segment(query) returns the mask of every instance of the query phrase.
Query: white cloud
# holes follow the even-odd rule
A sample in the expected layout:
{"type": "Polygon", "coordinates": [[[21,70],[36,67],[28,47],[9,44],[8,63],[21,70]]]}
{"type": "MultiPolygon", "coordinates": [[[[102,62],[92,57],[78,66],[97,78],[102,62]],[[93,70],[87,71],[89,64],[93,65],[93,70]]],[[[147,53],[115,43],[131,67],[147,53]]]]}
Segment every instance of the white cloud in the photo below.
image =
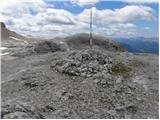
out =
{"type": "Polygon", "coordinates": [[[25,13],[29,12],[30,9],[35,10],[35,12],[38,12],[43,11],[46,6],[45,2],[42,0],[2,0],[2,6],[1,4],[2,9],[1,10],[3,11],[0,11],[1,12],[5,11],[5,13],[9,13],[13,11],[11,10],[13,10],[19,13],[25,13]]]}
{"type": "Polygon", "coordinates": [[[94,30],[95,35],[96,34],[100,34],[106,36],[114,36],[112,35],[117,36],[132,36],[136,34],[136,26],[135,25],[131,23],[127,23],[123,24],[121,23],[117,23],[119,24],[111,24],[106,27],[98,28],[94,30]]]}
{"type": "Polygon", "coordinates": [[[145,30],[150,30],[150,27],[144,27],[145,30]]]}
{"type": "MultiPolygon", "coordinates": [[[[89,24],[90,10],[86,9],[79,14],[75,15],[63,9],[57,9],[48,7],[48,5],[42,0],[28,1],[30,0],[23,0],[23,2],[20,0],[15,0],[19,2],[16,2],[12,0],[4,0],[2,1],[9,2],[5,5],[4,5],[0,15],[2,21],[4,21],[10,29],[17,32],[21,34],[28,35],[52,38],[53,37],[61,35],[63,36],[81,32],[89,32],[89,24]],[[32,13],[34,12],[35,14],[32,13]]],[[[110,36],[111,35],[134,35],[136,31],[137,27],[137,26],[131,23],[132,21],[141,20],[151,20],[155,17],[151,14],[154,10],[152,8],[144,6],[143,6],[130,5],[119,9],[110,10],[112,9],[99,10],[94,7],[93,10],[93,30],[95,33],[99,33],[110,36]],[[99,24],[100,24],[104,27],[99,27],[98,23],[99,24]]],[[[88,2],[81,1],[81,5],[89,5],[94,4],[98,2],[99,1],[95,0],[90,3],[88,2]]]]}
{"type": "Polygon", "coordinates": [[[91,6],[99,2],[99,0],[74,0],[70,2],[74,5],[85,6],[91,6]]]}
{"type": "MultiPolygon", "coordinates": [[[[107,1],[113,1],[111,2],[116,1],[128,3],[130,3],[133,4],[131,3],[136,4],[148,4],[157,3],[160,1],[158,0],[104,0],[107,1]]],[[[84,6],[88,6],[89,5],[90,6],[95,4],[101,1],[99,0],[73,0],[70,2],[74,5],[84,6]]]]}
{"type": "Polygon", "coordinates": [[[112,28],[123,29],[132,29],[136,28],[136,25],[135,25],[131,23],[124,23],[126,24],[122,23],[124,24],[120,23],[118,24],[112,24],[111,26],[112,28]]]}
{"type": "Polygon", "coordinates": [[[40,1],[39,8],[41,10],[37,10],[35,4],[37,5],[36,2],[29,2],[25,1],[21,2],[20,1],[16,2],[13,2],[13,1],[3,6],[3,10],[0,15],[2,19],[1,20],[6,23],[8,28],[21,34],[27,35],[38,36],[43,36],[51,38],[57,35],[62,34],[71,34],[79,32],[83,32],[89,29],[89,27],[88,23],[82,22],[77,19],[74,15],[69,12],[65,10],[61,9],[48,8],[46,4],[41,2],[40,1]],[[30,8],[34,10],[35,9],[37,13],[34,15],[29,11],[29,7],[30,8]]]}
{"type": "Polygon", "coordinates": [[[71,25],[75,24],[74,17],[72,14],[64,10],[60,9],[58,9],[48,8],[45,13],[43,13],[46,20],[47,21],[50,23],[62,24],[71,25]]]}
{"type": "MultiPolygon", "coordinates": [[[[107,24],[111,23],[115,23],[119,22],[119,23],[131,21],[138,20],[151,20],[155,17],[152,14],[152,13],[154,10],[152,8],[144,6],[140,6],[131,5],[118,9],[113,10],[107,9],[103,10],[99,10],[94,7],[93,8],[93,18],[95,21],[99,21],[107,24]]],[[[82,13],[78,15],[80,19],[82,19],[84,21],[89,19],[90,11],[89,9],[85,9],[82,13]]]]}
{"type": "Polygon", "coordinates": [[[142,4],[146,3],[149,4],[154,3],[158,3],[160,1],[156,0],[111,0],[114,1],[119,1],[123,2],[132,3],[142,4]]]}

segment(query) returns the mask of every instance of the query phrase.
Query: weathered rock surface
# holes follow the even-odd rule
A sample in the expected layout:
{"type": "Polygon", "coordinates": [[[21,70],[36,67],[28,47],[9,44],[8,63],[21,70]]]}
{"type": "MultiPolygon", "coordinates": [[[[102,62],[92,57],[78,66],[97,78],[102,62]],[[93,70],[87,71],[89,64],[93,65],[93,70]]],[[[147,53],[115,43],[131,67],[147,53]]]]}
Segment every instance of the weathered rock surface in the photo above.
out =
{"type": "Polygon", "coordinates": [[[159,118],[158,113],[158,106],[159,102],[158,98],[158,55],[148,54],[136,54],[125,52],[111,52],[97,49],[91,50],[87,50],[61,51],[51,52],[43,54],[33,54],[20,58],[14,58],[10,59],[6,56],[2,57],[2,100],[1,104],[2,104],[1,118],[76,118],[103,118],[107,119],[112,118],[159,118]],[[84,73],[84,75],[78,74],[79,73],[84,73]]]}
{"type": "Polygon", "coordinates": [[[103,73],[106,74],[111,70],[112,64],[112,58],[102,53],[102,51],[98,50],[83,50],[81,51],[73,52],[67,56],[69,57],[62,60],[54,61],[53,60],[52,67],[59,72],[68,74],[73,75],[85,77],[98,76],[103,73]]]}
{"type": "MultiPolygon", "coordinates": [[[[89,34],[77,34],[69,37],[61,38],[56,38],[48,40],[35,39],[31,39],[21,36],[18,34],[9,30],[2,24],[2,41],[3,39],[2,45],[8,48],[4,51],[4,52],[8,54],[9,53],[16,57],[23,57],[31,55],[43,54],[51,52],[64,51],[75,50],[79,50],[88,49],[89,47],[89,42],[88,44],[89,38],[89,34]]],[[[93,35],[93,48],[96,49],[111,51],[118,52],[122,52],[127,51],[127,49],[118,43],[111,39],[95,35],[93,35]]]]}
{"type": "Polygon", "coordinates": [[[35,44],[34,51],[38,53],[43,53],[52,52],[59,51],[60,50],[59,46],[55,43],[51,41],[45,41],[41,42],[36,45],[35,44]]]}

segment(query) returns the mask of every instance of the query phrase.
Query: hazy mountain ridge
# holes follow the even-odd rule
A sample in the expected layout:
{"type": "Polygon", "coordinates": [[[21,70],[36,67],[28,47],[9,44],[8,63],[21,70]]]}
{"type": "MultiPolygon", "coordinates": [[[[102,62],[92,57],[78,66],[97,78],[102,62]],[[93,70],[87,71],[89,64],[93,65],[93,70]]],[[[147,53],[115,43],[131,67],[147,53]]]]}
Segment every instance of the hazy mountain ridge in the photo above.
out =
{"type": "Polygon", "coordinates": [[[115,40],[127,48],[129,52],[138,52],[147,53],[151,53],[158,54],[159,52],[159,40],[158,36],[156,39],[156,37],[150,38],[140,37],[137,37],[133,38],[115,38],[115,40]]]}
{"type": "MultiPolygon", "coordinates": [[[[99,47],[99,49],[103,49],[111,51],[127,51],[127,49],[122,45],[114,41],[113,39],[102,36],[96,35],[93,34],[92,37],[93,44],[93,48],[95,47],[99,47]]],[[[89,46],[90,35],[86,33],[80,33],[78,34],[77,34],[64,38],[64,41],[73,49],[83,49],[87,47],[88,46],[89,46]]]]}

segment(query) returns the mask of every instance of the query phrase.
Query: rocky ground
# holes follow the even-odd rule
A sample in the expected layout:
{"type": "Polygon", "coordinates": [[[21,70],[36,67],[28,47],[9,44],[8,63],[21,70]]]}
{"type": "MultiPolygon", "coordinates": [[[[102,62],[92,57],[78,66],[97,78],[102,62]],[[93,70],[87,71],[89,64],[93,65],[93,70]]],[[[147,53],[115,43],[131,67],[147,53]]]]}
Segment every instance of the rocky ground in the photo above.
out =
{"type": "Polygon", "coordinates": [[[3,23],[1,23],[2,38],[1,45],[1,92],[1,118],[59,118],[113,118],[159,118],[158,111],[159,100],[158,71],[159,70],[158,63],[158,55],[150,54],[137,54],[129,53],[124,47],[110,39],[104,37],[93,35],[93,50],[89,49],[89,34],[79,34],[63,38],[56,38],[49,40],[45,40],[29,39],[14,32],[7,29],[3,23]]]}
{"type": "Polygon", "coordinates": [[[158,93],[158,55],[150,54],[135,54],[127,52],[112,52],[95,48],[92,50],[88,49],[74,50],[63,50],[58,47],[57,49],[48,49],[47,52],[41,52],[36,47],[27,47],[17,51],[10,51],[10,54],[2,56],[2,79],[1,83],[2,99],[1,106],[2,104],[1,118],[87,118],[136,118],[159,118],[158,111],[159,98],[158,93]]]}

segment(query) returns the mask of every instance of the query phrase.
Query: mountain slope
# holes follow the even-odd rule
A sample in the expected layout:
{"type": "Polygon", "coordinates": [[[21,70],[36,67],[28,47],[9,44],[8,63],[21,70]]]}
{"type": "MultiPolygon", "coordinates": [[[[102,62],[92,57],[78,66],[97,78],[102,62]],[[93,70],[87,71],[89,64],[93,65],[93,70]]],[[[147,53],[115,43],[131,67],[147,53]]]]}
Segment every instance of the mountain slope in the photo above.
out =
{"type": "MultiPolygon", "coordinates": [[[[79,34],[77,34],[63,38],[61,37],[57,37],[53,39],[49,40],[45,40],[38,43],[34,46],[34,51],[37,53],[45,53],[49,52],[64,51],[75,50],[88,49],[90,48],[89,41],[90,39],[89,34],[83,33],[79,34]]],[[[93,49],[98,49],[110,51],[115,51],[122,52],[127,51],[127,49],[118,43],[111,39],[99,36],[93,35],[93,49]]]]}
{"type": "Polygon", "coordinates": [[[1,39],[2,41],[1,42],[2,46],[6,47],[10,47],[23,46],[28,44],[27,39],[27,38],[15,32],[10,30],[7,28],[6,28],[5,24],[1,22],[1,39]]]}
{"type": "Polygon", "coordinates": [[[153,53],[158,54],[159,50],[159,46],[158,39],[160,38],[148,38],[140,37],[136,37],[134,38],[115,38],[115,40],[127,48],[129,52],[136,52],[149,53],[153,53]]]}
{"type": "Polygon", "coordinates": [[[1,23],[1,41],[2,39],[1,44],[1,46],[11,48],[15,47],[16,49],[16,47],[27,46],[31,46],[31,45],[40,41],[43,41],[43,39],[33,38],[28,38],[15,32],[8,29],[2,21],[1,23]]]}
{"type": "MultiPolygon", "coordinates": [[[[127,51],[127,49],[118,43],[113,40],[109,38],[106,38],[102,36],[93,35],[93,49],[94,47],[96,48],[103,49],[111,51],[127,51]]],[[[78,34],[77,34],[67,37],[64,39],[65,41],[71,49],[82,49],[89,48],[89,45],[90,35],[85,33],[80,33],[78,34]]]]}
{"type": "Polygon", "coordinates": [[[17,38],[17,39],[25,39],[25,37],[21,35],[16,33],[17,33],[6,28],[5,24],[1,22],[1,34],[2,36],[1,37],[2,37],[2,40],[10,40],[14,38],[17,38]],[[12,37],[14,37],[12,38],[12,37]]]}

